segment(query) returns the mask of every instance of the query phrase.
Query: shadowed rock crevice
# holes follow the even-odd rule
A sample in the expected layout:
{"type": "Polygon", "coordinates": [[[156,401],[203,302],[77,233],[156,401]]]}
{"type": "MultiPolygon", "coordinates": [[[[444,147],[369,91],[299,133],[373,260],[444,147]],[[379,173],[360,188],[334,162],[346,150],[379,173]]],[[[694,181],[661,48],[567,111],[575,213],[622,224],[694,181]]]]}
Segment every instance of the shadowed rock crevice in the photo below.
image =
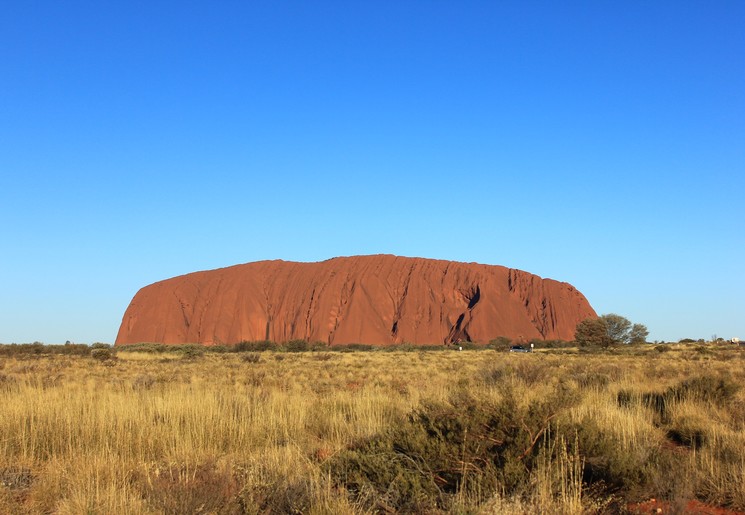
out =
{"type": "Polygon", "coordinates": [[[481,299],[481,290],[479,284],[461,294],[467,304],[466,311],[460,314],[455,324],[450,330],[447,338],[444,343],[448,343],[453,344],[462,341],[472,341],[472,338],[468,330],[468,326],[473,317],[472,312],[481,299]]]}
{"type": "Polygon", "coordinates": [[[477,285],[475,289],[470,297],[467,309],[469,310],[473,309],[478,302],[479,302],[481,293],[480,292],[480,287],[477,285]]]}

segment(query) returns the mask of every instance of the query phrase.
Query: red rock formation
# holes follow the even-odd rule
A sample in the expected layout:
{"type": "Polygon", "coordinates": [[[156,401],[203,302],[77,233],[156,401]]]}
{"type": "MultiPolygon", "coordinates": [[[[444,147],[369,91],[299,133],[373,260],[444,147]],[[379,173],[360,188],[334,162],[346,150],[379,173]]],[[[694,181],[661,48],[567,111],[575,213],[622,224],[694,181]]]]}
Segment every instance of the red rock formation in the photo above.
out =
{"type": "Polygon", "coordinates": [[[337,344],[360,343],[387,345],[404,342],[431,344],[455,342],[459,339],[486,342],[498,336],[529,339],[572,339],[577,322],[597,315],[582,294],[569,284],[546,279],[521,271],[498,266],[382,255],[336,258],[316,263],[264,261],[179,276],[144,287],[137,293],[126,311],[115,344],[144,342],[222,344],[261,340],[284,341],[299,339],[337,344]]]}

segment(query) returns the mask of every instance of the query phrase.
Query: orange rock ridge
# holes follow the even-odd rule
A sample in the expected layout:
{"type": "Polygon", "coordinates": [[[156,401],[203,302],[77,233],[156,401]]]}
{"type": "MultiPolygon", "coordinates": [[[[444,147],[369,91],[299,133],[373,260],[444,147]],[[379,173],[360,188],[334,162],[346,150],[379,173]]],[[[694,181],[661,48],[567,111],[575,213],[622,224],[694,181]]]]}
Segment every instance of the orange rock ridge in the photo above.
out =
{"type": "Polygon", "coordinates": [[[584,296],[570,284],[542,278],[526,272],[499,266],[383,255],[336,258],[314,263],[263,261],[179,276],[144,287],[134,297],[124,315],[116,341],[116,345],[146,342],[167,343],[233,344],[242,341],[270,340],[279,342],[300,339],[337,344],[359,343],[385,345],[407,342],[415,344],[439,344],[467,340],[485,342],[499,336],[527,339],[572,339],[577,322],[597,315],[584,296]]]}

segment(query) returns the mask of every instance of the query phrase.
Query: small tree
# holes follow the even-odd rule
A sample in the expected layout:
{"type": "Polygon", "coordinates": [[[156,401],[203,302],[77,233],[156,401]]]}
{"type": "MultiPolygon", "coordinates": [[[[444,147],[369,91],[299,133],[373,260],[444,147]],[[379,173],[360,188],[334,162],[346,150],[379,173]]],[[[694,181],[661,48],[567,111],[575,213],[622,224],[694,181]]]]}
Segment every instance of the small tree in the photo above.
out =
{"type": "Polygon", "coordinates": [[[575,337],[575,341],[581,346],[589,345],[606,347],[612,344],[645,343],[649,333],[646,327],[642,324],[633,324],[623,316],[612,314],[605,314],[596,319],[587,319],[579,323],[576,329],[575,337]]]}
{"type": "Polygon", "coordinates": [[[630,339],[630,333],[632,325],[630,321],[624,317],[616,314],[603,314],[600,318],[605,321],[608,337],[611,339],[612,343],[629,343],[630,339]]]}
{"type": "Polygon", "coordinates": [[[284,344],[286,352],[306,352],[309,348],[308,341],[300,339],[295,340],[290,340],[284,344]]]}
{"type": "Polygon", "coordinates": [[[649,332],[644,324],[634,324],[631,329],[629,333],[630,344],[635,344],[646,343],[649,332]]]}
{"type": "Polygon", "coordinates": [[[490,340],[486,347],[499,350],[505,350],[509,349],[509,348],[512,343],[512,341],[509,337],[500,336],[491,340],[490,340]]]}
{"type": "Polygon", "coordinates": [[[583,347],[588,346],[594,346],[607,347],[613,342],[608,335],[608,330],[606,322],[602,317],[596,319],[588,319],[584,320],[577,325],[575,335],[575,340],[579,346],[583,347]]]}

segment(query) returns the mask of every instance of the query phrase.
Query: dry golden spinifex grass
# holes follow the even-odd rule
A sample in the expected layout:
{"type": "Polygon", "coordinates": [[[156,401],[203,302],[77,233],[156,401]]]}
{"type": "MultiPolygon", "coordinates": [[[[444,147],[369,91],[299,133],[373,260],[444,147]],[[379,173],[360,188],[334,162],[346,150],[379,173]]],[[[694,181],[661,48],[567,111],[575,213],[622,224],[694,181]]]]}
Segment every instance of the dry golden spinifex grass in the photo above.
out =
{"type": "Polygon", "coordinates": [[[703,352],[681,346],[663,354],[651,348],[604,353],[548,352],[520,355],[490,351],[243,353],[210,354],[184,359],[180,355],[120,352],[114,361],[71,356],[0,357],[0,513],[366,513],[390,510],[499,513],[579,513],[604,511],[651,497],[673,500],[693,499],[745,511],[745,428],[744,353],[729,348],[703,352]]]}

